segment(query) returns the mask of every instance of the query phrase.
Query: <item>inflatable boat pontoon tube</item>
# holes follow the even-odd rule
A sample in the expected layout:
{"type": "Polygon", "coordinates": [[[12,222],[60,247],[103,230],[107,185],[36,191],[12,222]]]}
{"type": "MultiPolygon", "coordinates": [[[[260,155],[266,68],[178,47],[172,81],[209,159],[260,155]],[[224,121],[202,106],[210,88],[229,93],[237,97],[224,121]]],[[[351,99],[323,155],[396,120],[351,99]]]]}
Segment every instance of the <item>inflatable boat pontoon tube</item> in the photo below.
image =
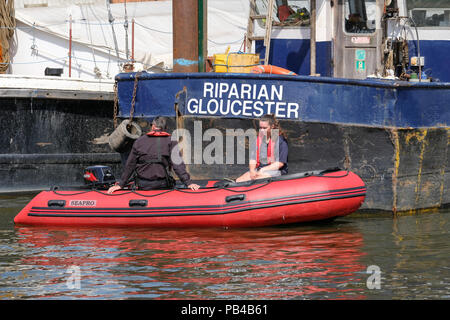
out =
{"type": "Polygon", "coordinates": [[[93,226],[98,227],[110,226],[135,227],[260,227],[329,219],[344,216],[354,212],[361,206],[365,198],[366,190],[364,182],[353,172],[338,170],[340,171],[321,171],[288,175],[275,178],[258,180],[242,183],[235,183],[220,181],[205,181],[202,188],[195,191],[185,188],[177,188],[173,190],[160,190],[144,191],[123,190],[110,194],[103,190],[63,190],[55,189],[39,193],[14,219],[15,224],[22,225],[93,226]]]}

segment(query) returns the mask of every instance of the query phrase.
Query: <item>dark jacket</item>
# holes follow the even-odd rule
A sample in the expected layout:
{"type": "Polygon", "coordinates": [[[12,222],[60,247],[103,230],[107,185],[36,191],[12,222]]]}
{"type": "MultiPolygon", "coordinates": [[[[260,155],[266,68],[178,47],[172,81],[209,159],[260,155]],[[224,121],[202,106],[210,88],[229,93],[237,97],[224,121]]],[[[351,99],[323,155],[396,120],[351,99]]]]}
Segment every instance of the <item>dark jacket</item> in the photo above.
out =
{"type": "Polygon", "coordinates": [[[171,136],[169,134],[162,132],[157,132],[155,136],[153,131],[140,137],[134,143],[126,164],[124,171],[118,184],[123,188],[127,183],[136,168],[137,178],[140,179],[151,180],[166,179],[166,172],[163,166],[153,162],[160,161],[166,164],[169,170],[172,168],[183,183],[187,186],[192,183],[190,179],[190,175],[186,172],[186,167],[183,161],[180,163],[173,163],[171,156],[173,154],[177,154],[181,160],[177,142],[171,140],[171,136]]]}

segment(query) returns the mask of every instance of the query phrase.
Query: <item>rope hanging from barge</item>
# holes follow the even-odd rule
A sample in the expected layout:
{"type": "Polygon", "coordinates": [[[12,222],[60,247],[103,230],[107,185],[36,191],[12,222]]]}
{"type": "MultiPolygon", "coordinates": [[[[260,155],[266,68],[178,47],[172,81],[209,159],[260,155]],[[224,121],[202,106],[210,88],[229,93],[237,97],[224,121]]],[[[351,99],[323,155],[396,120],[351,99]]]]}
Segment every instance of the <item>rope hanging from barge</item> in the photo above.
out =
{"type": "Polygon", "coordinates": [[[6,0],[0,2],[0,24],[3,28],[0,29],[0,73],[6,73],[9,66],[10,60],[9,50],[10,48],[10,40],[14,34],[14,29],[16,25],[14,10],[14,0],[6,0]]]}

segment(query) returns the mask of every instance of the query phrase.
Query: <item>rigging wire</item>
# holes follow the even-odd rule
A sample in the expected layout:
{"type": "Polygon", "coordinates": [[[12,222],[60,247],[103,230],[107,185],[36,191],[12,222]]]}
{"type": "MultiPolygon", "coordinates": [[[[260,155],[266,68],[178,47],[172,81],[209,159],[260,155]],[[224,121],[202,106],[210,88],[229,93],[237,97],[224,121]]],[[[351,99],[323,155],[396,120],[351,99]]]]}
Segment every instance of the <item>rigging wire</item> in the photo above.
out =
{"type": "Polygon", "coordinates": [[[129,60],[129,56],[128,39],[128,22],[127,11],[126,0],[124,0],[124,20],[125,38],[125,46],[126,60],[129,60]]]}
{"type": "MultiPolygon", "coordinates": [[[[101,72],[97,65],[94,49],[93,42],[91,27],[90,22],[88,19],[84,19],[87,21],[86,28],[88,32],[88,37],[90,42],[90,46],[92,54],[94,65],[94,72],[98,78],[101,78],[101,72]]],[[[80,7],[81,13],[84,15],[82,8],[83,7],[80,7]]]]}
{"type": "MultiPolygon", "coordinates": [[[[119,51],[118,47],[117,38],[115,32],[113,23],[115,19],[113,17],[110,5],[109,0],[105,0],[108,12],[108,16],[109,22],[111,26],[113,37],[114,44],[117,58],[117,61],[121,60],[120,59],[119,51]]],[[[118,62],[118,66],[120,69],[120,65],[118,62]]]]}
{"type": "MultiPolygon", "coordinates": [[[[88,19],[76,19],[71,22],[74,24],[85,25],[87,30],[87,34],[90,44],[92,55],[92,59],[81,58],[77,57],[77,60],[92,62],[94,63],[94,71],[97,76],[100,72],[97,64],[107,63],[109,68],[109,64],[115,60],[120,70],[122,64],[129,61],[128,34],[128,16],[126,0],[124,3],[124,10],[125,14],[123,22],[114,18],[112,12],[109,0],[105,0],[108,13],[108,22],[93,22],[88,19]],[[94,44],[93,32],[92,28],[95,26],[104,26],[108,25],[111,27],[115,50],[117,59],[111,60],[111,50],[109,46],[94,44]],[[125,47],[126,59],[120,57],[120,52],[114,25],[123,23],[125,30],[125,47]],[[108,50],[108,60],[103,61],[98,59],[95,54],[95,48],[104,48],[108,50]]],[[[56,27],[61,25],[68,24],[68,19],[61,23],[39,24],[35,22],[29,26],[17,26],[14,16],[14,0],[4,0],[0,5],[0,17],[4,19],[0,21],[0,39],[3,43],[6,33],[10,38],[16,30],[30,30],[32,34],[32,46],[31,44],[32,55],[38,56],[38,50],[37,52],[39,38],[36,38],[35,31],[46,31],[52,27],[56,27]],[[5,15],[7,11],[10,15],[5,15]]],[[[60,57],[52,58],[47,60],[31,61],[11,62],[9,56],[9,50],[4,49],[9,48],[9,44],[7,40],[5,44],[1,43],[3,57],[0,61],[0,73],[6,71],[10,66],[15,64],[20,65],[44,63],[50,61],[58,61],[66,59],[68,57],[60,57]]],[[[165,34],[173,34],[173,31],[166,31],[148,27],[135,20],[135,24],[147,30],[165,34]]],[[[211,39],[206,39],[211,43],[215,45],[227,45],[243,42],[243,37],[237,40],[225,42],[218,42],[211,39]]]]}

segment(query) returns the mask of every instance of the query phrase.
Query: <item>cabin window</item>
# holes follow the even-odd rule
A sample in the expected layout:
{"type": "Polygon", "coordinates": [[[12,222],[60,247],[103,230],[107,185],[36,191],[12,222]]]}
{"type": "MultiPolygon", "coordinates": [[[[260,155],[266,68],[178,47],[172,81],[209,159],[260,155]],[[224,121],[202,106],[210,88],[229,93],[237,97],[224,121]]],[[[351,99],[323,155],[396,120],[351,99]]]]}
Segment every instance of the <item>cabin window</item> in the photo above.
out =
{"type": "MultiPolygon", "coordinates": [[[[310,0],[274,0],[272,10],[273,26],[289,27],[306,26],[310,25],[310,0]]],[[[267,15],[268,10],[267,9],[269,5],[269,0],[256,0],[256,11],[258,15],[267,15]]],[[[265,19],[260,19],[259,22],[262,27],[265,27],[265,19]]]]}
{"type": "Polygon", "coordinates": [[[406,2],[407,4],[408,16],[412,18],[417,27],[450,27],[450,0],[407,0],[406,2]]]}
{"type": "Polygon", "coordinates": [[[375,32],[376,10],[376,0],[346,0],[344,12],[345,16],[345,31],[348,33],[371,33],[375,32]]]}

